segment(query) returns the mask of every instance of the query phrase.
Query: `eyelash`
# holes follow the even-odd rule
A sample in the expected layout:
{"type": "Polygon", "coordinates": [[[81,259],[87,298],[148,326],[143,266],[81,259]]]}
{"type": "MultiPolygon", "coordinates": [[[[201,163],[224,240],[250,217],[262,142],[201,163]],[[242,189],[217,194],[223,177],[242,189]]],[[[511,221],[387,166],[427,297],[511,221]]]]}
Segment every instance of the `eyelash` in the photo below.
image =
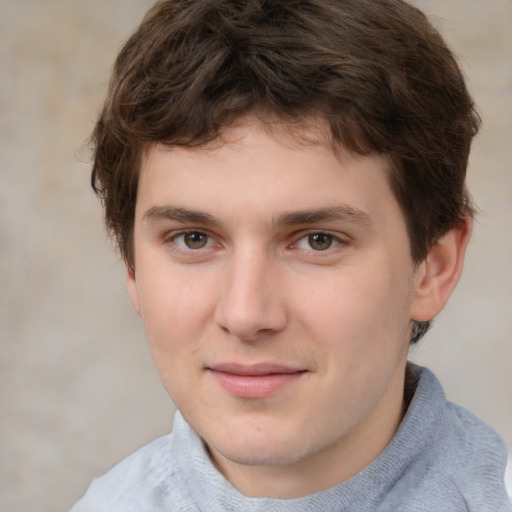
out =
{"type": "Polygon", "coordinates": [[[311,251],[315,253],[324,253],[334,249],[339,246],[345,243],[340,237],[324,231],[314,231],[303,234],[291,247],[301,250],[304,250],[309,252],[311,251]],[[322,243],[321,237],[327,238],[328,245],[323,249],[315,249],[312,247],[312,243],[322,243]],[[304,240],[309,247],[309,248],[298,247],[304,240]],[[320,237],[320,240],[314,240],[314,237],[320,237]]]}
{"type": "Polygon", "coordinates": [[[190,230],[180,231],[172,234],[164,239],[164,243],[172,243],[178,251],[187,252],[197,252],[203,249],[210,247],[214,242],[213,237],[205,231],[199,230],[194,230],[190,230]],[[183,239],[188,235],[198,235],[203,236],[207,238],[205,246],[196,248],[186,247],[184,240],[182,245],[177,242],[178,239],[183,238],[183,239]]]}
{"type": "MultiPolygon", "coordinates": [[[[298,237],[294,237],[295,241],[288,245],[287,248],[303,252],[315,257],[325,257],[340,249],[348,243],[346,239],[326,231],[315,231],[300,232],[298,237]],[[329,243],[325,249],[321,249],[315,250],[311,245],[312,237],[322,236],[327,238],[329,243]],[[300,247],[304,241],[309,247],[300,247]]],[[[206,231],[198,229],[190,229],[172,233],[164,238],[163,243],[169,245],[174,252],[187,255],[204,256],[204,252],[216,245],[221,248],[221,243],[216,243],[214,237],[206,231]],[[206,237],[205,245],[201,247],[193,248],[186,246],[185,237],[188,235],[197,235],[206,237]],[[181,238],[181,243],[177,241],[181,238]]]]}

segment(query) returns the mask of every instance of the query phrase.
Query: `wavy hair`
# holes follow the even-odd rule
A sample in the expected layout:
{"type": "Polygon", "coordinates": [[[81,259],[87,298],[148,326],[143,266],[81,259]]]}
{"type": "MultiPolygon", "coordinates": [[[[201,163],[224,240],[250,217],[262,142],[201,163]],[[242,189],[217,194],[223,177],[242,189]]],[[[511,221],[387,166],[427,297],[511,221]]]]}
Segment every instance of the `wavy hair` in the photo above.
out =
{"type": "MultiPolygon", "coordinates": [[[[406,220],[412,258],[417,264],[426,257],[430,248],[442,235],[474,212],[464,183],[471,141],[481,123],[454,56],[422,11],[401,0],[169,0],[157,2],[118,54],[107,97],[91,138],[94,149],[92,185],[104,204],[106,225],[128,266],[134,269],[132,239],[139,170],[144,149],[155,142],[173,146],[198,146],[218,138],[221,129],[243,116],[254,112],[292,124],[313,116],[321,116],[327,123],[333,144],[359,155],[387,154],[392,164],[389,182],[406,220]]],[[[429,329],[428,321],[414,325],[412,342],[416,341],[429,329]]]]}

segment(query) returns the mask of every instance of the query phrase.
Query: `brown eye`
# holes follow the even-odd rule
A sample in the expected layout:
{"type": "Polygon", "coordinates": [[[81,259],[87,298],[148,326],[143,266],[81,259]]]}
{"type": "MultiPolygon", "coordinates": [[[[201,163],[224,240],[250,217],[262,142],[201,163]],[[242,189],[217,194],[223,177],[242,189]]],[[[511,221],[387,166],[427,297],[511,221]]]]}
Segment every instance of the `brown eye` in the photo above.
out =
{"type": "Polygon", "coordinates": [[[181,235],[183,242],[186,248],[195,250],[203,248],[207,246],[209,239],[208,235],[204,233],[200,232],[189,232],[181,235]]]}
{"type": "Polygon", "coordinates": [[[323,251],[328,249],[332,246],[333,242],[333,237],[327,234],[323,233],[316,233],[308,235],[308,243],[311,248],[316,251],[323,251]]]}

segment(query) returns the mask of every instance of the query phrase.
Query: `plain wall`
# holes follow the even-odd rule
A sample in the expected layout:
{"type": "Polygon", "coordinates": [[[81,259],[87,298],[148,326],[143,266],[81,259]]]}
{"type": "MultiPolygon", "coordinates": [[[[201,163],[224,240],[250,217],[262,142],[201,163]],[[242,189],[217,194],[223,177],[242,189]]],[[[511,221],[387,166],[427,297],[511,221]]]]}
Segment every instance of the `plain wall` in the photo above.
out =
{"type": "MultiPolygon", "coordinates": [[[[99,108],[115,54],[152,2],[141,0],[0,0],[0,512],[65,511],[85,490],[91,479],[143,444],[171,429],[173,406],[160,385],[147,351],[142,325],[126,298],[123,267],[105,236],[99,205],[89,188],[89,161],[85,143],[99,108]]],[[[480,209],[461,284],[431,332],[411,354],[412,359],[431,367],[442,380],[450,399],[469,408],[495,428],[512,447],[512,264],[512,2],[508,0],[427,0],[415,2],[435,16],[433,20],[459,56],[484,121],[483,129],[475,143],[469,169],[469,183],[480,209]]]]}

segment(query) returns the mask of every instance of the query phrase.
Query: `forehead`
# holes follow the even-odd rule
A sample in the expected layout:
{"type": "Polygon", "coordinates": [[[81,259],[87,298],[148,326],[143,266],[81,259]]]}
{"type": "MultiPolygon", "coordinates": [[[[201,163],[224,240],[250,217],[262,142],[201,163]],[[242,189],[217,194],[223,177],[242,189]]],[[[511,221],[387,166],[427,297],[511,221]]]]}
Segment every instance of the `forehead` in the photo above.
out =
{"type": "Polygon", "coordinates": [[[364,207],[370,210],[379,203],[376,198],[387,199],[380,204],[394,202],[389,184],[390,166],[389,159],[381,155],[358,156],[333,143],[326,123],[313,117],[298,123],[287,123],[277,120],[264,121],[250,118],[241,120],[223,129],[216,139],[198,147],[171,147],[155,144],[146,149],[142,162],[137,206],[147,208],[162,206],[168,203],[212,209],[234,208],[237,214],[248,208],[280,214],[279,210],[332,207],[342,203],[360,210],[364,207]]]}

